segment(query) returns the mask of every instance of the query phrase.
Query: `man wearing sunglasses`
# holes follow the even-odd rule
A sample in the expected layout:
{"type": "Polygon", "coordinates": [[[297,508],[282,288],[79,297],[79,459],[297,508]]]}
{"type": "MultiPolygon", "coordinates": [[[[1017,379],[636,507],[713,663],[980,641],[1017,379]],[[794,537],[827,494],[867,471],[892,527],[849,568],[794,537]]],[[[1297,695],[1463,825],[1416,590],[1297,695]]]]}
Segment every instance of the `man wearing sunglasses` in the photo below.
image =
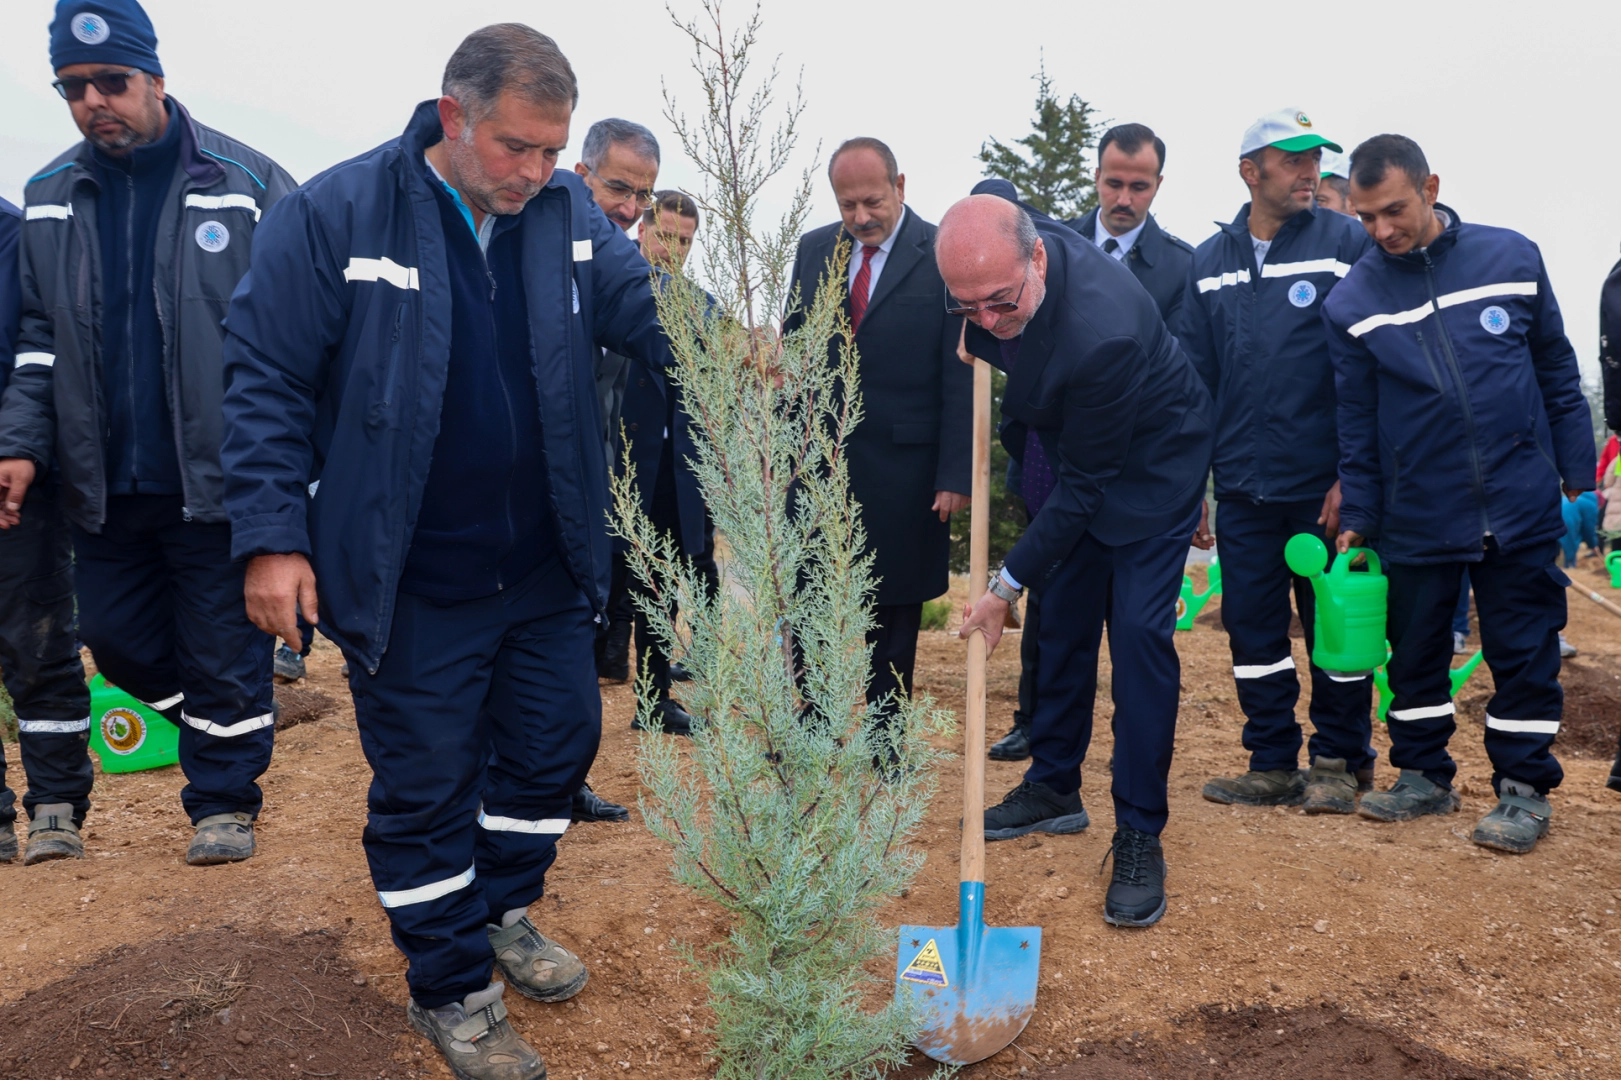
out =
{"type": "MultiPolygon", "coordinates": [[[[49,28],[55,83],[85,139],[28,181],[20,260],[23,294],[16,367],[0,410],[0,528],[18,528],[26,517],[48,513],[29,490],[45,463],[54,463],[75,553],[80,631],[104,676],[179,725],[184,806],[196,830],[185,857],[193,866],[241,860],[254,853],[253,823],[263,800],[257,780],[270,761],[273,730],[271,639],[248,622],[242,605],[243,566],[231,557],[220,466],[222,316],[249,259],[259,217],[294,186],[290,177],[263,154],[200,124],[166,92],[152,24],[135,0],[63,0],[49,28]]],[[[78,832],[89,800],[75,800],[70,813],[53,814],[53,839],[83,854],[78,832]]]]}
{"type": "Polygon", "coordinates": [[[1032,762],[1022,783],[985,814],[986,838],[1009,838],[1033,832],[1073,833],[1088,825],[1079,794],[1080,768],[1090,740],[1100,643],[1107,624],[1115,711],[1113,879],[1105,898],[1104,919],[1115,926],[1148,926],[1165,913],[1165,863],[1159,835],[1167,821],[1167,784],[1178,706],[1180,667],[1174,643],[1175,604],[1211,455],[1211,402],[1208,392],[1166,328],[1153,299],[1125,266],[1067,227],[1032,217],[1006,198],[980,193],[954,204],[941,222],[935,251],[950,311],[967,317],[966,349],[1008,371],[1001,439],[1022,465],[1024,496],[1034,516],[977,605],[965,613],[963,636],[980,629],[994,650],[1010,606],[1027,584],[1040,588],[1048,616],[1039,624],[1037,683],[1030,738],[1032,762]]]}

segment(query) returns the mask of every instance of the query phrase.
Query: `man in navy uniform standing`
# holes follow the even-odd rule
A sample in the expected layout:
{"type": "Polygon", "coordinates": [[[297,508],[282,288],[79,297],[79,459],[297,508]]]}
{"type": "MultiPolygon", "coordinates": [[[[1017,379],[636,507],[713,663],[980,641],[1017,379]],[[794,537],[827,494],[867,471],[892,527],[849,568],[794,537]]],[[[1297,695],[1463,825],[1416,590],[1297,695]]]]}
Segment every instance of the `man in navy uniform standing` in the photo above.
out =
{"type": "Polygon", "coordinates": [[[550,37],[510,22],[471,33],[447,63],[441,98],[420,103],[401,136],[314,179],[267,218],[251,272],[232,300],[228,321],[225,459],[235,556],[247,560],[247,612],[265,629],[291,628],[299,612],[335,640],[347,656],[362,746],[374,772],[364,843],[374,882],[408,966],[409,1022],[439,1048],[457,1075],[482,1080],[531,1080],[545,1075],[544,1062],[507,1022],[501,977],[534,1000],[563,1001],[585,986],[585,966],[528,919],[600,739],[601,706],[593,659],[594,627],[605,603],[609,569],[607,463],[593,375],[598,347],[668,364],[647,263],[572,172],[556,169],[579,93],[572,68],[550,37]]]}

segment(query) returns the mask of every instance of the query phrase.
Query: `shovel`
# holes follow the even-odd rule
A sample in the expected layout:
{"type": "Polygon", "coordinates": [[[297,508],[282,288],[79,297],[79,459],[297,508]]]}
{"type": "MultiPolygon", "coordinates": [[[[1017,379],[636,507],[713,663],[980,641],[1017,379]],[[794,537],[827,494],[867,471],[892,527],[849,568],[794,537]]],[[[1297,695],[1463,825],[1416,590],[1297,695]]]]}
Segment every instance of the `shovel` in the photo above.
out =
{"type": "MultiPolygon", "coordinates": [[[[968,641],[967,684],[959,919],[956,926],[900,926],[895,993],[909,996],[921,1025],[914,1045],[932,1059],[955,1066],[983,1061],[1006,1047],[1023,1031],[1035,1008],[1041,939],[1040,927],[991,928],[984,924],[985,875],[984,806],[987,649],[983,633],[975,632],[968,641]]],[[[970,603],[977,603],[986,588],[988,565],[989,463],[991,371],[984,360],[974,360],[974,431],[971,518],[970,603]]]]}

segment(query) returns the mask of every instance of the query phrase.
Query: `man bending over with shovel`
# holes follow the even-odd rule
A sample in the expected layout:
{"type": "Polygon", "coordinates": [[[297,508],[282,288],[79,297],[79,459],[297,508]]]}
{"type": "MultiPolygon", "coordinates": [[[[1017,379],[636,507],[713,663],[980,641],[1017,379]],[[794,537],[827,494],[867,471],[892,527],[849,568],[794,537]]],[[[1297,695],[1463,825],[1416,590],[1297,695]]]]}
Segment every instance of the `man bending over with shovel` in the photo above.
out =
{"type": "Polygon", "coordinates": [[[952,313],[967,317],[966,349],[1008,371],[1001,439],[1021,465],[1033,520],[964,622],[963,637],[978,628],[994,650],[1009,606],[1027,585],[1040,585],[1048,617],[1038,630],[1039,676],[1030,736],[1032,761],[1022,783],[985,814],[986,839],[1004,839],[1032,832],[1072,833],[1089,824],[1079,795],[1080,769],[1090,739],[1099,648],[1106,620],[1109,628],[1116,730],[1114,872],[1103,915],[1111,925],[1148,926],[1165,911],[1163,852],[1158,838],[1167,821],[1167,784],[1178,705],[1180,666],[1173,642],[1176,601],[1212,454],[1211,401],[1207,390],[1166,329],[1153,300],[1123,265],[1060,225],[1036,222],[1015,203],[986,193],[957,202],[942,221],[935,249],[952,313]]]}

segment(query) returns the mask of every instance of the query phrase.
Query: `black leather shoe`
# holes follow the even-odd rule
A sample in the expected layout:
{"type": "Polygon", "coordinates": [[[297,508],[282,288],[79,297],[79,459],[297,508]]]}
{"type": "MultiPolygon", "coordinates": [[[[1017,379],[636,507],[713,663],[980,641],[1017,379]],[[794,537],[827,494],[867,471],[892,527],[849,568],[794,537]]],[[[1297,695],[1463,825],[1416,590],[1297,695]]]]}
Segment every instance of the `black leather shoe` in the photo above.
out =
{"type": "Polygon", "coordinates": [[[1610,773],[1606,781],[1606,787],[1615,791],[1621,792],[1621,753],[1619,753],[1611,768],[1610,773]]]}
{"type": "Polygon", "coordinates": [[[1031,755],[1029,740],[1030,729],[1027,724],[1015,723],[1009,733],[993,745],[988,752],[989,759],[1000,761],[1019,761],[1028,759],[1031,755]]]}
{"type": "Polygon", "coordinates": [[[629,820],[629,812],[627,808],[604,799],[593,792],[589,785],[584,785],[574,795],[572,801],[572,821],[577,823],[584,822],[622,822],[629,820]]]}
{"type": "Polygon", "coordinates": [[[600,678],[616,682],[626,682],[630,679],[629,648],[633,625],[629,620],[610,623],[597,664],[597,673],[600,678]]]}
{"type": "Polygon", "coordinates": [[[1123,826],[1116,830],[1106,861],[1112,853],[1114,860],[1113,878],[1106,894],[1104,918],[1109,925],[1132,927],[1147,927],[1159,921],[1166,909],[1165,881],[1166,869],[1162,846],[1158,837],[1123,826]]]}
{"type": "MultiPolygon", "coordinates": [[[[685,736],[690,737],[696,720],[676,702],[666,698],[655,706],[655,711],[661,719],[663,734],[685,736]]],[[[631,726],[634,731],[646,730],[638,713],[631,726]]]]}
{"type": "Polygon", "coordinates": [[[678,662],[670,664],[669,677],[672,682],[686,682],[691,681],[692,677],[691,672],[678,662]]]}
{"type": "Polygon", "coordinates": [[[1059,835],[1078,833],[1089,826],[1089,819],[1078,792],[1062,795],[1039,783],[1025,781],[1006,795],[1001,803],[986,810],[984,817],[985,840],[989,841],[1010,839],[1037,831],[1059,835]]]}

